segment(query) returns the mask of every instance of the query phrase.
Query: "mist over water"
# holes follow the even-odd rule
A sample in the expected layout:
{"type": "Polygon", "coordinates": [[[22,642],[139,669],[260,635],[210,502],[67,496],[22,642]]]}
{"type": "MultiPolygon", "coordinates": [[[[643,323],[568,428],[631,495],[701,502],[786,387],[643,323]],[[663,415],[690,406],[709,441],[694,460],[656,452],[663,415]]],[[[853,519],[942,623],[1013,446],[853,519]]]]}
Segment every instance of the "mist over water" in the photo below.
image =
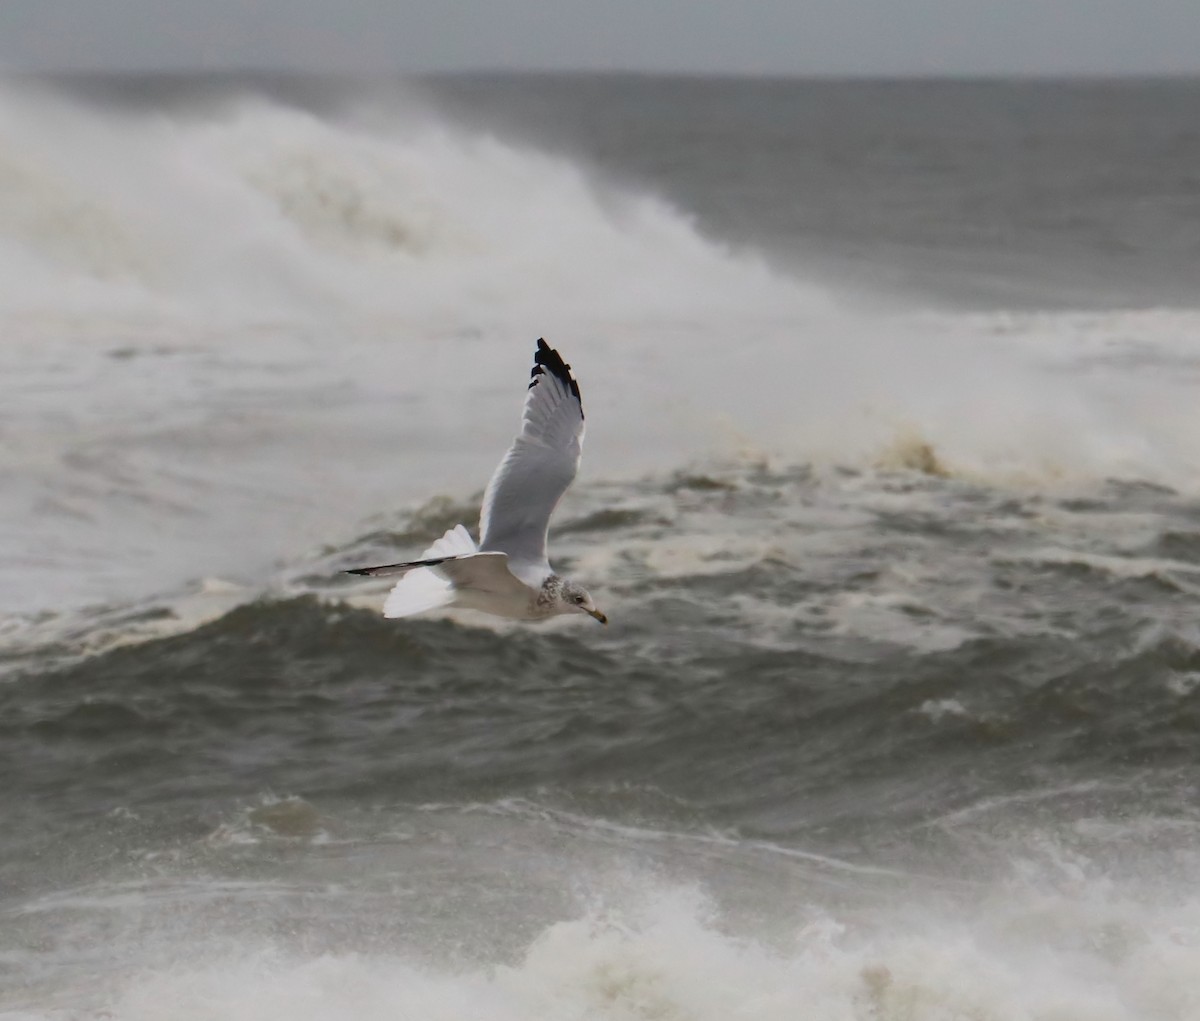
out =
{"type": "Polygon", "coordinates": [[[0,1015],[23,1018],[453,1017],[1192,1018],[1200,1007],[1194,756],[1200,672],[1196,308],[1179,282],[1198,268],[1186,221],[1163,229],[1192,190],[1194,86],[911,86],[520,78],[403,83],[151,78],[0,83],[0,358],[5,376],[0,721],[0,1015]],[[614,625],[519,628],[466,615],[398,622],[381,620],[382,587],[338,575],[346,566],[415,554],[457,521],[475,527],[480,492],[513,430],[536,336],[558,345],[580,378],[589,428],[581,474],[551,531],[555,564],[586,583],[614,625]]]}

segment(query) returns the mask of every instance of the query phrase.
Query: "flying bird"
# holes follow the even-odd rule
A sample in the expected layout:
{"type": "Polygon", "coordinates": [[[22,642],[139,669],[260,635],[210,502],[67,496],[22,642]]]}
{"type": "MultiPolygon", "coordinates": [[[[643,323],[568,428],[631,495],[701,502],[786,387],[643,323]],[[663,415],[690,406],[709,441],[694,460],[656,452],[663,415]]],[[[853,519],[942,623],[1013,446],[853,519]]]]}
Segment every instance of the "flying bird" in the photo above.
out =
{"type": "Polygon", "coordinates": [[[579,386],[559,353],[539,338],[519,432],[487,485],[481,510],[478,548],[462,523],[449,530],[415,561],[349,570],[350,574],[369,576],[402,576],[389,594],[383,608],[384,617],[399,618],[442,607],[468,608],[516,620],[539,620],[560,614],[583,613],[606,625],[608,621],[585,589],[552,571],[546,552],[550,515],[575,477],[582,449],[584,422],[579,386]]]}

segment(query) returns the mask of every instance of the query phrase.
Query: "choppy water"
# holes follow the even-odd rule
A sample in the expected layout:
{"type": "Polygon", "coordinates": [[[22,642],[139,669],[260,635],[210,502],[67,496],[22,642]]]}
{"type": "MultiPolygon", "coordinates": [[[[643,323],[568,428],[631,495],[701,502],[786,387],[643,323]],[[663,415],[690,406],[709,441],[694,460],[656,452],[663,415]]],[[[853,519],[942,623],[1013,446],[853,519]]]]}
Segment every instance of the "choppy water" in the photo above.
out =
{"type": "Polygon", "coordinates": [[[16,1018],[523,1018],[1136,1019],[1200,1017],[1200,918],[1196,755],[1200,733],[1200,529],[1195,277],[1200,264],[1195,85],[889,85],[528,79],[381,84],[140,79],[0,85],[0,356],[5,376],[0,609],[0,1016],[16,1018]],[[533,338],[543,333],[563,349],[582,382],[590,422],[582,475],[556,519],[556,563],[588,586],[613,622],[513,626],[466,615],[398,622],[380,619],[382,585],[339,576],[341,567],[414,552],[459,519],[474,526],[480,490],[514,428],[533,338]]]}

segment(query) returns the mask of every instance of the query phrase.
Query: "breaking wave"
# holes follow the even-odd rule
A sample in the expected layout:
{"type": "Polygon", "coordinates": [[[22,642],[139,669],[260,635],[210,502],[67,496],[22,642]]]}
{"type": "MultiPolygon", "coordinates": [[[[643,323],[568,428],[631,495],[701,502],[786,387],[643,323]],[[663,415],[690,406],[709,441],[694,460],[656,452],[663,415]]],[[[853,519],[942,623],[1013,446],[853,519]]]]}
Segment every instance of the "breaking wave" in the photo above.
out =
{"type": "Polygon", "coordinates": [[[261,96],[247,95],[196,111],[99,107],[9,83],[0,86],[0,312],[162,313],[250,320],[345,316],[362,322],[381,319],[435,333],[470,329],[473,322],[572,324],[584,319],[674,316],[682,307],[700,315],[744,303],[819,302],[818,292],[775,277],[753,256],[735,254],[701,238],[689,218],[657,198],[605,186],[595,175],[567,160],[417,114],[367,124],[350,116],[336,119],[261,96]]]}
{"type": "MultiPolygon", "coordinates": [[[[1122,888],[1105,894],[1072,887],[1064,873],[1057,886],[1017,882],[978,894],[956,911],[936,903],[845,909],[796,904],[789,921],[777,903],[770,922],[729,919],[693,889],[650,883],[608,907],[598,903],[571,919],[547,924],[523,945],[499,947],[479,958],[446,962],[446,948],[305,954],[285,945],[206,938],[199,933],[190,946],[146,943],[144,963],[101,978],[75,1000],[99,1005],[70,1010],[66,1017],[142,1021],[258,1018],[267,1015],[326,1021],[339,1018],[514,1019],[725,1019],[733,1016],[824,1021],[964,1017],[993,1021],[1016,1016],[1034,1019],[1183,1019],[1191,1017],[1200,988],[1200,919],[1195,898],[1140,900],[1122,888]]],[[[225,890],[214,883],[210,897],[256,898],[252,884],[225,890]]],[[[288,894],[263,890],[260,910],[288,894]]],[[[18,1014],[21,1018],[62,1017],[62,1010],[18,1014]]],[[[76,912],[103,907],[102,900],[77,905],[76,912]]]]}
{"type": "Polygon", "coordinates": [[[611,353],[612,373],[590,364],[589,394],[622,391],[619,415],[686,447],[681,437],[698,434],[687,455],[742,448],[793,461],[892,462],[1037,484],[1120,476],[1179,483],[1200,476],[1200,440],[1186,383],[1196,372],[1188,340],[1198,326],[1196,313],[1151,310],[1103,315],[988,316],[871,312],[702,234],[691,215],[656,196],[618,185],[571,159],[456,125],[409,102],[384,115],[320,112],[263,95],[243,94],[194,108],[100,105],[10,81],[0,85],[0,306],[8,347],[74,338],[128,352],[192,346],[239,350],[287,334],[293,360],[318,358],[335,374],[359,341],[370,341],[377,375],[395,377],[423,355],[428,343],[551,336],[611,353]],[[673,395],[663,407],[663,387],[630,376],[631,350],[643,368],[671,366],[673,395]]]}
{"type": "Polygon", "coordinates": [[[708,236],[688,212],[568,158],[449,121],[411,97],[386,109],[319,109],[242,88],[206,103],[104,103],[10,79],[0,84],[0,363],[16,394],[5,423],[9,470],[0,513],[20,523],[0,555],[30,571],[17,606],[132,598],[217,573],[247,580],[389,506],[418,503],[439,487],[462,493],[471,477],[481,486],[501,450],[527,345],[541,333],[562,344],[584,381],[590,429],[583,477],[619,482],[692,464],[701,475],[717,462],[894,470],[1022,490],[1093,489],[1111,478],[1145,480],[1193,493],[1200,477],[1200,422],[1193,413],[1197,312],[1174,310],[1064,314],[963,314],[864,307],[708,236]]]}

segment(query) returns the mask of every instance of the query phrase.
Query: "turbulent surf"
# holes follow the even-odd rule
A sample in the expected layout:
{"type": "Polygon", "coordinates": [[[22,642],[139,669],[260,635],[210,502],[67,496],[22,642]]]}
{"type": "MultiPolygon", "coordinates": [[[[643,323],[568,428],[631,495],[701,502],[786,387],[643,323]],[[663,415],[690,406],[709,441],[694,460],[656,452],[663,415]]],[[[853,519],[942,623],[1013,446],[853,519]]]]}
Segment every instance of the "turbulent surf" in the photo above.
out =
{"type": "Polygon", "coordinates": [[[1192,1018],[1200,1001],[1200,906],[1193,746],[1200,726],[1200,430],[1194,408],[1197,255],[1175,213],[1196,162],[1198,92],[1186,83],[1088,86],[464,79],[395,83],[200,77],[0,82],[0,358],[5,376],[0,709],[0,1013],[15,1018],[467,1017],[496,1018],[1192,1018]],[[381,619],[382,586],[345,569],[412,559],[457,522],[475,522],[535,336],[559,342],[588,391],[588,469],[555,514],[555,568],[587,581],[612,626],[527,625],[438,611],[418,620],[381,619]]]}

